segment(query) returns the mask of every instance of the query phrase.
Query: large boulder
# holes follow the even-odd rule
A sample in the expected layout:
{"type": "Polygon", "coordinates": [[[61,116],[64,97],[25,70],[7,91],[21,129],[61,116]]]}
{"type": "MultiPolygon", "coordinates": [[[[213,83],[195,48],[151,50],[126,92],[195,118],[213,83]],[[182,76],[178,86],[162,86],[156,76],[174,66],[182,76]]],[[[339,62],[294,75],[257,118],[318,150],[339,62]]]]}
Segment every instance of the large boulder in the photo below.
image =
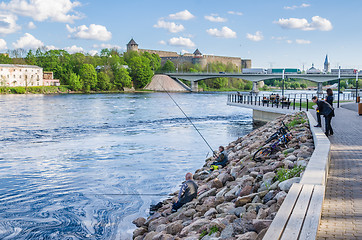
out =
{"type": "Polygon", "coordinates": [[[300,182],[301,177],[295,177],[290,179],[289,179],[279,183],[278,187],[283,191],[289,191],[289,190],[294,183],[296,183],[300,182]]]}
{"type": "Polygon", "coordinates": [[[136,219],[131,222],[137,226],[137,227],[141,227],[145,224],[146,220],[145,218],[141,217],[140,217],[136,219]]]}
{"type": "Polygon", "coordinates": [[[174,222],[167,225],[166,230],[167,233],[172,235],[176,235],[177,233],[181,232],[182,228],[183,230],[182,220],[181,220],[174,222]]]}

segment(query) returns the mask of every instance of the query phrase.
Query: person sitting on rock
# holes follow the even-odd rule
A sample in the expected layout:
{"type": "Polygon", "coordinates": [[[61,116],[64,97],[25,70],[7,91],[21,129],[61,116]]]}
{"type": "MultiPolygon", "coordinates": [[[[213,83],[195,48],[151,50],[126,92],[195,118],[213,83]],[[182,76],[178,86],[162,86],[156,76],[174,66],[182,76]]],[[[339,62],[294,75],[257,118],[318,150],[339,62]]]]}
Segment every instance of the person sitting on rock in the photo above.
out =
{"type": "Polygon", "coordinates": [[[219,152],[220,152],[216,159],[216,161],[214,161],[211,165],[211,170],[215,170],[218,169],[219,166],[225,167],[227,165],[228,161],[228,157],[226,152],[223,146],[220,146],[219,148],[219,152]]]}
{"type": "Polygon", "coordinates": [[[189,172],[188,172],[185,177],[185,181],[186,180],[182,185],[179,192],[178,196],[178,200],[175,204],[174,202],[172,208],[171,212],[175,212],[185,204],[193,200],[193,199],[197,197],[197,193],[198,187],[196,183],[192,180],[193,175],[189,172]]]}

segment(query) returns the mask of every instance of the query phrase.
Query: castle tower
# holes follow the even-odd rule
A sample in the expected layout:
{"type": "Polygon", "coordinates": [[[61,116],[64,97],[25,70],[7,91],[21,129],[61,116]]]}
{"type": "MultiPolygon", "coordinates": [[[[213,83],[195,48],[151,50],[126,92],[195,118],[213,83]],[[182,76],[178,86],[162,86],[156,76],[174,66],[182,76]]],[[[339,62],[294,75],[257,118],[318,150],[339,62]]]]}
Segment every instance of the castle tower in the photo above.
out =
{"type": "Polygon", "coordinates": [[[138,53],[138,45],[134,40],[133,38],[132,38],[127,45],[127,52],[132,51],[137,51],[138,53]]]}
{"type": "Polygon", "coordinates": [[[326,53],[326,56],[324,64],[324,72],[326,73],[330,71],[330,64],[328,60],[328,56],[326,53]]]}

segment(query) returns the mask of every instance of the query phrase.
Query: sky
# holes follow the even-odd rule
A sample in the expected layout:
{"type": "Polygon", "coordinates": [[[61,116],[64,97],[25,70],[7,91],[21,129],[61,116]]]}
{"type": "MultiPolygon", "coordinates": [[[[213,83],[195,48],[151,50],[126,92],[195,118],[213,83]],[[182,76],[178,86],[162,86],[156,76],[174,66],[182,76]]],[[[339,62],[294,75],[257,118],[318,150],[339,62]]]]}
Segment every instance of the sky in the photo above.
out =
{"type": "Polygon", "coordinates": [[[253,68],[276,68],[285,67],[305,69],[310,68],[313,63],[316,68],[322,69],[326,54],[328,54],[331,68],[353,68],[362,69],[362,49],[361,45],[362,37],[361,25],[362,21],[362,1],[354,0],[339,1],[335,0],[302,1],[292,0],[256,0],[252,1],[236,0],[185,0],[181,1],[147,0],[102,0],[14,0],[0,1],[0,52],[21,48],[28,50],[40,47],[47,49],[64,49],[71,53],[82,52],[93,55],[99,53],[102,48],[116,48],[125,52],[126,45],[132,37],[139,44],[139,48],[170,51],[181,53],[192,52],[197,48],[204,54],[239,57],[243,59],[251,59],[253,68]]]}

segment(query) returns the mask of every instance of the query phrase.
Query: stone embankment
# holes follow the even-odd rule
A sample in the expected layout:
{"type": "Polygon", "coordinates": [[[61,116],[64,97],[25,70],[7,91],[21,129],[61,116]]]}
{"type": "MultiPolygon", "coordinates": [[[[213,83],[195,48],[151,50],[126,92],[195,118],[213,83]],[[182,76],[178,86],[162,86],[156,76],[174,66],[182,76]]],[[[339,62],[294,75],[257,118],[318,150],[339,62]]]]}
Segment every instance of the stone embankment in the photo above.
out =
{"type": "Polygon", "coordinates": [[[164,240],[179,239],[196,240],[201,239],[205,240],[216,239],[262,239],[286,196],[292,184],[300,181],[301,176],[314,150],[313,139],[305,113],[299,113],[292,115],[282,116],[253,131],[249,134],[230,143],[226,148],[228,152],[229,164],[224,168],[212,172],[208,171],[212,159],[206,159],[205,165],[194,173],[194,179],[199,187],[198,198],[185,205],[175,213],[170,212],[173,201],[177,201],[177,192],[173,193],[173,197],[163,201],[163,206],[154,214],[146,219],[141,217],[132,222],[138,227],[133,234],[133,239],[142,240],[164,240]],[[283,121],[288,126],[293,136],[287,147],[270,156],[263,162],[252,161],[253,153],[261,147],[267,139],[281,127],[283,121]]]}

